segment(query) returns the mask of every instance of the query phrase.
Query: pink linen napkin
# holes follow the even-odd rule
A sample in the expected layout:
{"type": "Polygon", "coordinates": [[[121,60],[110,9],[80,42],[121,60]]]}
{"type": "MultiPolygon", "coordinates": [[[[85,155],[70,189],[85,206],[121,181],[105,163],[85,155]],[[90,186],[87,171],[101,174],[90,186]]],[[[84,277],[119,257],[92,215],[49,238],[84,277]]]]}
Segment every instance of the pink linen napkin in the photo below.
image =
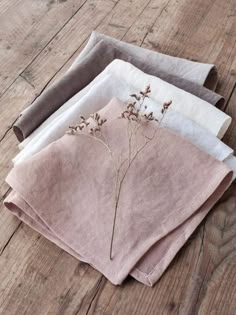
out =
{"type": "Polygon", "coordinates": [[[6,179],[13,191],[5,200],[6,207],[24,221],[74,256],[88,263],[101,272],[114,284],[121,284],[128,274],[147,285],[152,285],[157,281],[186,239],[186,235],[191,234],[193,230],[223,193],[230,183],[232,173],[228,167],[169,130],[157,127],[157,123],[142,124],[136,138],[136,147],[140,149],[146,141],[156,135],[139,153],[129,168],[121,189],[113,246],[113,259],[110,260],[109,254],[112,226],[114,215],[114,197],[116,177],[112,159],[126,161],[121,168],[121,174],[125,171],[129,154],[128,127],[128,120],[116,118],[124,110],[124,106],[118,99],[112,99],[110,103],[100,111],[100,115],[108,119],[107,123],[103,126],[103,132],[112,151],[112,157],[102,143],[85,135],[65,135],[28,160],[14,167],[6,179]]]}

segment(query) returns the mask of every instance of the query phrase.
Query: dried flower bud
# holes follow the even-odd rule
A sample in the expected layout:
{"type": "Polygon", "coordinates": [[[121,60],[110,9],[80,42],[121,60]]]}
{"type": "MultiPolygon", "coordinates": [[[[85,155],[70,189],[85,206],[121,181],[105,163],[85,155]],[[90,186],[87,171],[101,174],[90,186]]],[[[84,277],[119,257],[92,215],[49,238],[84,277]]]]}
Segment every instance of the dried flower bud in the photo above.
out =
{"type": "Polygon", "coordinates": [[[163,114],[167,111],[169,107],[172,103],[172,101],[168,101],[170,102],[165,102],[163,105],[162,109],[161,110],[162,115],[163,114]]]}
{"type": "Polygon", "coordinates": [[[146,88],[145,92],[147,93],[151,92],[150,86],[149,84],[146,88]]]}
{"type": "Polygon", "coordinates": [[[134,98],[138,101],[140,101],[141,98],[139,98],[141,97],[135,94],[131,94],[130,96],[134,98]]]}

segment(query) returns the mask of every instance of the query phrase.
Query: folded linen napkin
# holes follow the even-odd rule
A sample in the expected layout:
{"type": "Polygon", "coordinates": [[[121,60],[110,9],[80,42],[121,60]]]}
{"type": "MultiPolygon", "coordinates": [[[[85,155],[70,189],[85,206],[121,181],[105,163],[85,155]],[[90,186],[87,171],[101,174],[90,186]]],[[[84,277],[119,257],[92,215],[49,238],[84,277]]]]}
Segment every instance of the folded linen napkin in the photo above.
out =
{"type": "MultiPolygon", "coordinates": [[[[111,37],[95,32],[93,32],[87,44],[72,65],[70,69],[74,69],[81,60],[92,50],[96,47],[98,43],[102,43],[105,51],[105,56],[109,55],[111,50],[117,49],[121,53],[119,59],[127,61],[127,56],[131,57],[129,62],[146,73],[160,78],[165,81],[178,87],[218,107],[222,107],[224,104],[224,98],[210,89],[204,87],[204,83],[198,84],[195,74],[189,75],[189,72],[194,72],[196,71],[194,67],[196,63],[185,59],[178,58],[177,57],[178,62],[183,63],[180,70],[178,70],[174,75],[170,63],[163,62],[162,58],[170,58],[175,60],[176,58],[168,56],[152,51],[123,42],[111,37]],[[188,79],[185,78],[186,74],[189,76],[188,79]],[[158,61],[160,57],[161,55],[161,61],[158,61]],[[149,54],[153,57],[149,58],[149,54]],[[168,70],[164,70],[167,68],[168,66],[168,70]]],[[[216,67],[212,65],[208,65],[210,70],[203,70],[198,69],[197,72],[202,71],[206,71],[206,80],[209,81],[217,79],[216,67]]]]}
{"type": "MultiPolygon", "coordinates": [[[[91,81],[113,60],[117,58],[130,62],[145,72],[158,77],[207,101],[214,105],[221,106],[224,104],[224,99],[219,95],[198,84],[183,78],[181,72],[178,76],[164,71],[165,68],[159,59],[154,57],[150,60],[140,55],[132,54],[121,45],[105,37],[105,40],[100,40],[89,49],[85,55],[83,52],[83,58],[79,58],[61,79],[57,81],[50,87],[45,90],[33,103],[33,104],[24,110],[14,125],[13,129],[19,141],[24,139],[47,118],[76,93],[77,93],[91,81]]],[[[184,62],[185,71],[189,71],[188,60],[186,65],[184,62]]],[[[158,53],[152,52],[152,55],[154,56],[158,53]]]]}
{"type": "MultiPolygon", "coordinates": [[[[88,84],[113,60],[120,57],[119,51],[115,49],[107,56],[104,50],[103,43],[101,42],[82,59],[77,64],[74,68],[69,71],[60,79],[42,93],[29,107],[24,110],[14,125],[13,130],[16,135],[18,140],[21,141],[24,139],[47,118],[69,99],[88,84]],[[106,56],[106,58],[100,58],[101,54],[106,56]]],[[[129,60],[128,55],[126,60],[129,60]]]]}
{"type": "MultiPolygon", "coordinates": [[[[90,114],[99,110],[114,97],[118,97],[121,101],[125,102],[129,99],[129,95],[134,93],[139,94],[137,90],[128,85],[123,81],[112,75],[108,74],[91,87],[91,88],[80,100],[67,110],[60,115],[40,133],[13,159],[13,163],[16,164],[23,161],[38,152],[49,144],[63,136],[70,126],[75,124],[78,122],[81,115],[88,118],[90,114]]],[[[163,124],[165,127],[171,129],[185,138],[203,150],[217,159],[222,161],[232,154],[233,150],[207,131],[194,122],[179,113],[174,111],[170,109],[166,115],[163,124]]],[[[162,104],[155,102],[149,98],[145,102],[147,109],[142,109],[147,112],[153,112],[159,119],[162,104]]]]}
{"type": "Polygon", "coordinates": [[[183,114],[187,114],[188,118],[195,120],[198,124],[211,131],[215,136],[217,133],[220,138],[227,129],[231,121],[230,117],[216,108],[215,108],[208,103],[164,81],[154,77],[145,74],[126,62],[119,60],[114,60],[88,85],[82,90],[76,94],[64,104],[27,137],[19,146],[21,149],[27,146],[35,137],[51,124],[52,124],[55,119],[69,108],[74,106],[94,85],[104,78],[104,75],[111,74],[116,76],[127,82],[128,85],[132,85],[138,89],[142,89],[145,84],[150,84],[155,87],[153,95],[153,99],[161,103],[171,100],[173,100],[174,104],[173,108],[179,111],[183,114]],[[125,73],[121,73],[124,69],[125,73]],[[127,70],[127,76],[125,75],[127,70]],[[141,83],[142,79],[144,83],[141,83]]]}
{"type": "MultiPolygon", "coordinates": [[[[210,197],[205,203],[204,207],[200,208],[196,214],[194,214],[181,225],[158,242],[153,246],[150,249],[141,259],[135,267],[131,274],[134,278],[141,282],[151,286],[157,282],[169,265],[175,256],[208,213],[210,208],[212,207],[212,201],[210,197]],[[149,276],[146,279],[146,274],[149,276]]],[[[236,179],[236,158],[233,156],[227,158],[225,162],[230,168],[234,170],[234,173],[231,182],[236,179]]]]}
{"type": "Polygon", "coordinates": [[[206,64],[192,61],[185,59],[167,55],[160,53],[124,42],[97,32],[93,31],[87,44],[80,54],[75,62],[72,67],[83,58],[88,54],[88,53],[99,41],[104,40],[118,47],[122,48],[123,51],[129,54],[143,59],[147,62],[154,67],[158,65],[159,69],[167,73],[172,74],[185,79],[206,87],[212,90],[215,90],[217,83],[218,78],[217,73],[216,67],[212,64],[206,64]]]}
{"type": "Polygon", "coordinates": [[[101,143],[85,135],[66,135],[26,161],[21,163],[13,168],[6,180],[13,189],[13,193],[8,196],[5,203],[9,210],[73,255],[90,264],[106,276],[113,284],[121,284],[129,273],[144,284],[153,285],[164,271],[177,248],[182,245],[185,234],[190,234],[199,219],[194,221],[193,227],[191,218],[202,213],[206,214],[227,188],[232,178],[232,173],[229,168],[187,141],[165,128],[158,128],[155,123],[141,125],[140,132],[136,133],[136,143],[139,153],[129,166],[120,194],[113,248],[113,259],[109,260],[109,253],[112,225],[114,214],[114,203],[113,198],[116,179],[112,158],[126,162],[121,164],[120,174],[126,171],[129,158],[128,119],[116,119],[125,106],[114,98],[109,104],[100,111],[100,115],[108,119],[104,126],[103,133],[112,151],[112,156],[101,143]],[[162,245],[166,238],[169,249],[162,245]],[[155,255],[151,254],[154,247],[155,255]],[[174,234],[180,228],[180,233],[174,234]]]}
{"type": "Polygon", "coordinates": [[[169,100],[173,101],[172,109],[182,113],[182,114],[198,123],[201,126],[216,136],[221,139],[227,130],[232,120],[231,117],[204,101],[191,94],[180,89],[156,77],[146,74],[129,63],[121,60],[115,60],[105,69],[140,90],[145,85],[151,84],[152,90],[150,97],[162,103],[169,100]]]}

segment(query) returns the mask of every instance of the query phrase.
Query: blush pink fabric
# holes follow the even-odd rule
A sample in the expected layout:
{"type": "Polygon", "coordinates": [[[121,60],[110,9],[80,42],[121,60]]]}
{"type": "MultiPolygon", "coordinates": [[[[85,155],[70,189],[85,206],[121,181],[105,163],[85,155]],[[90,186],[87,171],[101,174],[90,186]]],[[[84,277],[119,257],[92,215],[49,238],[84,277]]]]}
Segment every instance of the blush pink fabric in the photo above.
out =
{"type": "MultiPolygon", "coordinates": [[[[75,257],[88,263],[101,272],[114,284],[121,284],[129,274],[146,285],[153,285],[163,273],[170,262],[189,236],[226,189],[231,181],[232,173],[226,165],[216,160],[187,141],[164,128],[158,128],[156,123],[151,123],[142,127],[136,138],[136,144],[139,149],[146,140],[145,136],[152,136],[156,131],[156,136],[137,157],[130,167],[122,187],[118,211],[113,248],[113,259],[109,260],[109,252],[114,210],[115,173],[111,158],[104,145],[84,135],[66,135],[26,161],[15,166],[6,179],[13,191],[5,200],[6,207],[26,223],[75,257]]],[[[108,119],[103,131],[112,149],[114,159],[120,156],[122,162],[128,155],[127,120],[116,118],[125,107],[118,99],[112,99],[110,103],[99,112],[108,119]]],[[[125,172],[126,162],[120,172],[125,172]]]]}

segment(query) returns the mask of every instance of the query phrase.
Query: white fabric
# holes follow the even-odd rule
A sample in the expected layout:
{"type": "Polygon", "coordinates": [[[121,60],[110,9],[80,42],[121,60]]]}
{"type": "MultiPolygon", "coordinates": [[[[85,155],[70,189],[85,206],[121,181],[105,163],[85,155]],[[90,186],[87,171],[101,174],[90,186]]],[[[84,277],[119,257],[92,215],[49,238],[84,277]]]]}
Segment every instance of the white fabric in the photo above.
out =
{"type": "Polygon", "coordinates": [[[231,122],[231,117],[216,108],[210,104],[193,95],[174,86],[156,77],[146,74],[129,63],[119,60],[114,60],[108,67],[114,75],[127,82],[127,84],[132,84],[135,88],[140,89],[149,84],[151,87],[150,97],[154,100],[162,103],[167,101],[172,100],[172,108],[198,123],[201,126],[216,136],[221,139],[227,130],[231,122]]]}
{"type": "MultiPolygon", "coordinates": [[[[64,111],[51,122],[14,158],[13,163],[18,163],[38,152],[52,142],[63,136],[70,126],[79,122],[81,114],[82,115],[87,118],[90,114],[99,110],[110,101],[111,97],[119,97],[121,101],[125,102],[130,98],[129,95],[133,93],[137,93],[137,90],[127,84],[123,81],[114,76],[108,74],[103,76],[102,80],[96,80],[98,83],[93,84],[88,93],[79,99],[75,104],[64,111]]],[[[179,113],[172,110],[172,104],[162,122],[164,127],[171,129],[217,159],[222,161],[232,154],[233,150],[203,128],[191,120],[179,113]]],[[[147,105],[147,110],[143,106],[143,111],[148,113],[153,112],[155,116],[159,119],[161,118],[161,113],[162,103],[156,102],[149,98],[145,100],[145,105],[147,105]]]]}
{"type": "Polygon", "coordinates": [[[232,180],[233,182],[236,178],[236,157],[233,155],[231,155],[225,159],[224,162],[233,172],[233,175],[232,180]]]}

